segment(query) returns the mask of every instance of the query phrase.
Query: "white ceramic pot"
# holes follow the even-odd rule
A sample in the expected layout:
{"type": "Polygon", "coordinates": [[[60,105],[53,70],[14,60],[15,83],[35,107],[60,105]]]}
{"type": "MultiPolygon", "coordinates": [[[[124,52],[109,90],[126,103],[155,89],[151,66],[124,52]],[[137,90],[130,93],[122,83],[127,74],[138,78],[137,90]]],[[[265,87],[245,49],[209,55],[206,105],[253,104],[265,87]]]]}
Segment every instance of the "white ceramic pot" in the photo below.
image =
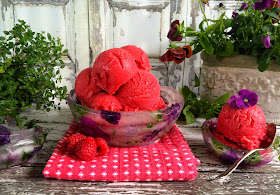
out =
{"type": "Polygon", "coordinates": [[[259,105],[265,114],[267,123],[271,123],[280,124],[280,67],[273,61],[269,69],[264,72],[259,72],[255,57],[246,55],[235,55],[228,57],[226,57],[218,62],[215,55],[209,55],[202,53],[201,57],[203,61],[201,68],[201,84],[200,93],[202,98],[208,98],[212,100],[221,95],[228,92],[232,95],[237,94],[239,90],[245,88],[252,91],[257,93],[259,97],[258,105],[259,105]]]}

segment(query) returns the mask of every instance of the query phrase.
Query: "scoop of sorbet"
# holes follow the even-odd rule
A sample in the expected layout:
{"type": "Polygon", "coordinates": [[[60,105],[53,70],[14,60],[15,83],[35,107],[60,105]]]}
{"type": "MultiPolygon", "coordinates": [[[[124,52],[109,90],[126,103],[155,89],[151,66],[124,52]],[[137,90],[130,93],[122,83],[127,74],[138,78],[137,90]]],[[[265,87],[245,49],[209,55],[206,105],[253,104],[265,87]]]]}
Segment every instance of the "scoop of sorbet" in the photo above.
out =
{"type": "Polygon", "coordinates": [[[231,108],[228,104],[225,104],[222,109],[218,119],[217,131],[212,132],[217,139],[225,144],[234,148],[248,150],[259,148],[261,141],[267,139],[267,135],[266,122],[265,116],[263,112],[257,105],[250,107],[247,109],[235,109],[231,108]]]}

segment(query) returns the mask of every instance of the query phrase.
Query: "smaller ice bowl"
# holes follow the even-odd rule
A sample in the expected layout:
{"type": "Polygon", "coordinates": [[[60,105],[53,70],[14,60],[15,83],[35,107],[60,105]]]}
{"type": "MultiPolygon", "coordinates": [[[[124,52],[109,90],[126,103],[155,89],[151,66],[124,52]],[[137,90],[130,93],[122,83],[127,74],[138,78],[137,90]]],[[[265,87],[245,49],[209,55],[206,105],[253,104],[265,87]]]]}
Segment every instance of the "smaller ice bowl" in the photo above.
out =
{"type": "Polygon", "coordinates": [[[119,112],[100,110],[95,110],[82,105],[76,95],[74,90],[71,91],[68,97],[68,104],[76,122],[79,126],[79,128],[84,134],[95,137],[100,137],[105,138],[109,146],[122,147],[130,147],[147,145],[153,143],[166,134],[173,126],[181,113],[184,103],[184,98],[178,91],[170,87],[165,86],[161,86],[161,96],[167,105],[165,108],[154,111],[119,111],[119,112]]]}
{"type": "MultiPolygon", "coordinates": [[[[216,130],[218,122],[218,118],[214,118],[205,121],[202,127],[202,130],[203,138],[206,144],[210,151],[216,155],[219,158],[226,163],[232,164],[236,161],[244,156],[248,151],[249,150],[244,150],[233,148],[224,144],[218,140],[213,136],[212,132],[216,130]]],[[[246,158],[240,165],[243,166],[260,166],[269,163],[274,157],[278,156],[278,152],[276,151],[280,151],[279,143],[280,137],[277,137],[273,147],[267,150],[259,151],[255,152],[246,158]]]]}

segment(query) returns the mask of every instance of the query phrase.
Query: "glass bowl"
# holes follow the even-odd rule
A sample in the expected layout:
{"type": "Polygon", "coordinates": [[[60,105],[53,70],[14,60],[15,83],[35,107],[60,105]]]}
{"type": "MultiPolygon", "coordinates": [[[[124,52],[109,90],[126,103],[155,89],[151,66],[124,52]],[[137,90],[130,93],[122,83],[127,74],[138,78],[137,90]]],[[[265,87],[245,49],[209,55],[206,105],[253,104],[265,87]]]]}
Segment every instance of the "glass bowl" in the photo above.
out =
{"type": "Polygon", "coordinates": [[[181,112],[184,104],[184,98],[178,91],[170,87],[165,86],[161,86],[161,96],[167,105],[165,108],[154,111],[121,111],[117,112],[113,111],[95,110],[82,105],[76,95],[74,90],[71,91],[68,97],[68,104],[76,122],[78,123],[82,132],[87,135],[94,137],[100,137],[105,138],[109,146],[124,147],[130,147],[147,145],[155,142],[170,130],[175,123],[181,112]]]}
{"type": "MultiPolygon", "coordinates": [[[[249,150],[244,150],[233,148],[224,144],[218,140],[213,136],[212,132],[216,130],[217,126],[218,120],[217,118],[213,118],[205,121],[202,127],[202,130],[203,138],[207,146],[210,150],[212,152],[219,158],[225,162],[231,164],[232,164],[237,160],[243,157],[248,151],[249,150]]],[[[260,166],[269,163],[272,159],[278,155],[278,151],[280,150],[279,145],[279,141],[280,137],[277,137],[275,142],[273,148],[267,150],[259,151],[255,152],[246,158],[240,165],[245,166],[260,166]]]]}

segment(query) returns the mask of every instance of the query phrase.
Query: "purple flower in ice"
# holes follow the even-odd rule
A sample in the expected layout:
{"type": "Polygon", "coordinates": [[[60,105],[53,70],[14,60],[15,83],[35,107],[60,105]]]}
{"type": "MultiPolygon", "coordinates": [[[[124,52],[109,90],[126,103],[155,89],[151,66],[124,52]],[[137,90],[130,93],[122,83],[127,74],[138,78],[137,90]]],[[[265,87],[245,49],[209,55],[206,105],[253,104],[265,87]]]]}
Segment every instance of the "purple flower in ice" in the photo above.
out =
{"type": "Polygon", "coordinates": [[[159,129],[157,129],[152,131],[152,134],[144,136],[142,140],[145,142],[149,142],[155,137],[162,131],[165,129],[163,128],[159,129]]]}
{"type": "Polygon", "coordinates": [[[5,144],[10,143],[10,136],[11,132],[6,127],[2,125],[0,125],[0,146],[5,144]]]}
{"type": "Polygon", "coordinates": [[[247,8],[248,6],[248,4],[246,3],[242,3],[242,6],[241,4],[240,10],[243,10],[247,8]]]}
{"type": "Polygon", "coordinates": [[[252,92],[251,91],[246,89],[243,89],[238,92],[238,95],[231,96],[228,102],[230,107],[234,109],[239,109],[239,108],[243,109],[247,109],[252,106],[256,105],[258,100],[258,95],[256,93],[252,92]]]}
{"type": "Polygon", "coordinates": [[[119,112],[109,111],[102,110],[100,114],[103,119],[110,123],[114,125],[117,125],[119,122],[121,118],[121,114],[119,112]]]}
{"type": "Polygon", "coordinates": [[[219,8],[223,7],[223,3],[219,3],[218,7],[219,5],[219,8]]]}
{"type": "Polygon", "coordinates": [[[177,119],[180,113],[180,107],[179,103],[176,103],[172,105],[169,110],[164,111],[164,113],[167,117],[167,124],[169,124],[173,122],[173,121],[177,119]]]}
{"type": "Polygon", "coordinates": [[[233,17],[235,19],[239,14],[238,13],[233,11],[232,15],[232,19],[233,17]]]}
{"type": "Polygon", "coordinates": [[[211,132],[215,131],[217,127],[217,124],[218,118],[214,118],[206,120],[203,124],[203,128],[208,128],[210,131],[211,132]]]}
{"type": "Polygon", "coordinates": [[[86,135],[94,137],[99,137],[104,138],[107,142],[111,139],[109,134],[105,132],[99,127],[97,123],[90,118],[88,117],[82,117],[80,124],[81,124],[82,128],[82,129],[86,135]]]}
{"type": "Polygon", "coordinates": [[[266,48],[267,48],[271,47],[270,36],[263,36],[262,38],[262,42],[266,48]]]}
{"type": "Polygon", "coordinates": [[[235,161],[239,159],[236,153],[230,149],[229,149],[226,154],[224,154],[220,156],[222,160],[226,161],[226,162],[231,164],[235,163],[235,161]]]}
{"type": "Polygon", "coordinates": [[[269,6],[271,1],[272,0],[256,0],[256,1],[253,7],[254,7],[255,10],[263,10],[269,6]]]}

